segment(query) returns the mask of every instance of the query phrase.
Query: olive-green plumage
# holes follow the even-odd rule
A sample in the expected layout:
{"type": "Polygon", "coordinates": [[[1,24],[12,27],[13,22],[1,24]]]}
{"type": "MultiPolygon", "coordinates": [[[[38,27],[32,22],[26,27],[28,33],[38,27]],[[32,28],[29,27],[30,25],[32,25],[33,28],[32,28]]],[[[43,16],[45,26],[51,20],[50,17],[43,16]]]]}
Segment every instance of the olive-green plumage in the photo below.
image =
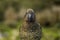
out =
{"type": "MultiPolygon", "coordinates": [[[[35,21],[29,21],[28,18],[26,18],[28,21],[24,20],[26,21],[20,26],[19,31],[20,40],[40,40],[42,35],[42,29],[39,23],[35,21]]],[[[30,11],[31,11],[31,10],[30,9],[30,11]]]]}

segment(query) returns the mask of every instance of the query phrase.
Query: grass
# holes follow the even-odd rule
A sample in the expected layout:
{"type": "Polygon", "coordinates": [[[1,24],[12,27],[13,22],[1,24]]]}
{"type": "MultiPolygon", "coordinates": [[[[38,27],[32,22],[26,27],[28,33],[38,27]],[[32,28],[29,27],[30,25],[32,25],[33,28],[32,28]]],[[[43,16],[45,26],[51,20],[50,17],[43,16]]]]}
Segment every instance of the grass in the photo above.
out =
{"type": "Polygon", "coordinates": [[[55,38],[60,36],[60,32],[59,34],[60,30],[57,28],[52,27],[50,28],[41,28],[43,29],[42,32],[43,30],[43,35],[42,40],[55,40],[55,38]]]}
{"type": "MultiPolygon", "coordinates": [[[[19,40],[19,35],[15,35],[15,34],[19,34],[19,30],[18,32],[20,26],[22,23],[22,21],[19,21],[17,24],[17,28],[16,29],[12,29],[7,26],[3,24],[0,24],[0,30],[3,34],[5,33],[9,34],[5,37],[3,37],[3,40],[13,40],[13,38],[16,37],[15,39],[18,40],[19,40]],[[12,38],[10,37],[14,37],[12,38]],[[3,31],[1,31],[1,30],[2,30],[3,31]]],[[[43,35],[41,40],[55,40],[55,38],[60,36],[60,29],[56,27],[58,26],[56,25],[48,28],[44,27],[42,27],[42,29],[43,35]]]]}

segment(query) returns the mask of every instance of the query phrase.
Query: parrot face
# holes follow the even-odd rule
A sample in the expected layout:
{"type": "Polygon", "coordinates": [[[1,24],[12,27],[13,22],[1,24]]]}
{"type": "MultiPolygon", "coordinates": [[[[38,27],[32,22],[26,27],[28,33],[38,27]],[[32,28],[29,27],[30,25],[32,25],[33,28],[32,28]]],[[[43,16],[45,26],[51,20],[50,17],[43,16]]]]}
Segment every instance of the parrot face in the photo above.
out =
{"type": "Polygon", "coordinates": [[[28,9],[26,12],[26,13],[24,17],[25,21],[28,22],[34,22],[35,20],[35,14],[33,10],[34,9],[28,9]]]}
{"type": "Polygon", "coordinates": [[[29,22],[33,22],[35,20],[35,16],[34,13],[27,13],[26,18],[27,16],[27,21],[29,22]]]}

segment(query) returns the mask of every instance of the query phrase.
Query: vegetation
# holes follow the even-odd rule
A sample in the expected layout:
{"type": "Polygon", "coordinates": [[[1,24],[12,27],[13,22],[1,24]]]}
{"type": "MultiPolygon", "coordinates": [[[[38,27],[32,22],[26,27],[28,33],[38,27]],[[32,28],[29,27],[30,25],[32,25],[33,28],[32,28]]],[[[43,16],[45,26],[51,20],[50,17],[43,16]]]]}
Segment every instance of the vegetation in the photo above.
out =
{"type": "MultiPolygon", "coordinates": [[[[15,40],[16,39],[16,40],[19,40],[19,31],[18,32],[19,28],[20,27],[23,21],[23,20],[19,19],[19,21],[16,23],[15,27],[13,24],[10,28],[8,25],[6,25],[4,23],[1,22],[4,21],[4,14],[6,9],[7,9],[9,6],[12,6],[14,9],[16,13],[20,10],[20,8],[25,7],[25,8],[33,8],[35,11],[37,10],[37,11],[41,11],[48,6],[52,5],[50,3],[52,1],[52,2],[56,0],[0,0],[0,36],[1,37],[0,40],[15,40]],[[3,35],[1,36],[1,35],[3,35]],[[2,37],[2,36],[4,36],[2,37]],[[50,5],[49,5],[50,4],[50,5]]],[[[60,23],[57,23],[54,25],[53,26],[48,26],[46,27],[44,26],[44,27],[42,27],[43,35],[41,40],[60,40],[60,23]]],[[[60,0],[57,0],[60,1],[60,0]]]]}

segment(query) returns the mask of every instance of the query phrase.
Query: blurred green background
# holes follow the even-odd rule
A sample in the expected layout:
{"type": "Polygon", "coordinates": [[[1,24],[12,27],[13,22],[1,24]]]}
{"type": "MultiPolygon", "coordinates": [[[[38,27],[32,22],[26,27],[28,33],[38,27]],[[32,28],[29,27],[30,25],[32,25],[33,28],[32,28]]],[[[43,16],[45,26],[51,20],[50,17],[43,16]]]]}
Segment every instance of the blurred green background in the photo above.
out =
{"type": "Polygon", "coordinates": [[[25,14],[27,9],[30,8],[34,9],[35,13],[36,13],[37,21],[41,24],[42,28],[43,35],[41,40],[60,40],[60,0],[0,0],[0,40],[19,40],[19,28],[22,23],[23,23],[23,19],[24,15],[25,14]]]}

